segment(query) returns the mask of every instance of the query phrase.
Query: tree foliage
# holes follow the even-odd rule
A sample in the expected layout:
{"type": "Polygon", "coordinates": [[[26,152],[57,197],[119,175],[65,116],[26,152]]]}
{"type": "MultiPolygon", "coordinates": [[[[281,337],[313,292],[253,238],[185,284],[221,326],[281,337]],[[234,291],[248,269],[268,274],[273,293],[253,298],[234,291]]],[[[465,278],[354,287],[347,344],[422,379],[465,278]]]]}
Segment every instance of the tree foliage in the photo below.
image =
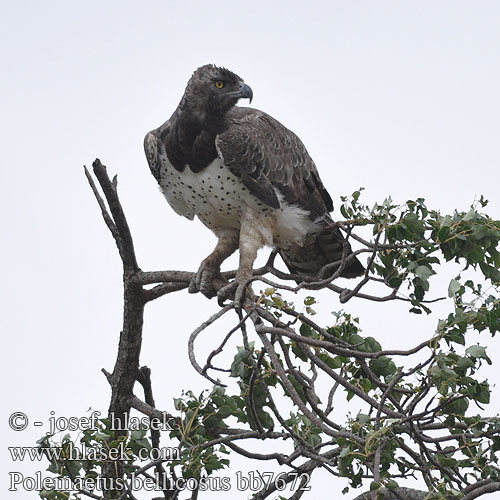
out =
{"type": "MultiPolygon", "coordinates": [[[[280,473],[254,478],[259,487],[252,498],[299,498],[314,485],[314,471],[321,468],[343,479],[348,498],[453,499],[469,500],[500,489],[500,418],[487,412],[492,387],[481,375],[481,365],[493,363],[488,354],[488,344],[500,328],[500,252],[500,223],[482,212],[488,202],[481,197],[467,210],[447,215],[428,208],[422,198],[399,205],[389,199],[370,207],[362,202],[361,189],[342,199],[340,210],[344,220],[334,225],[342,229],[358,255],[366,255],[366,273],[355,282],[338,279],[348,260],[347,243],[343,261],[324,267],[317,278],[284,273],[274,266],[275,251],[263,268],[254,271],[253,290],[262,289],[256,296],[248,293],[242,310],[236,310],[231,302],[219,309],[188,337],[189,359],[193,368],[210,383],[206,391],[198,395],[189,390],[173,399],[172,407],[163,412],[155,407],[149,369],[139,364],[144,304],[187,287],[193,273],[177,271],[142,272],[137,265],[132,240],[118,197],[116,180],[110,181],[98,159],[93,168],[107,201],[102,200],[90,174],[86,173],[124,262],[124,325],[114,372],[106,373],[112,392],[108,418],[100,420],[99,428],[84,431],[78,441],[66,435],[59,443],[54,435],[38,441],[50,462],[49,471],[61,477],[116,481],[103,488],[78,488],[73,498],[134,498],[138,479],[154,481],[160,498],[196,498],[206,490],[229,486],[215,480],[220,472],[231,473],[231,452],[262,462],[261,471],[270,463],[279,467],[280,473]],[[413,349],[399,350],[363,333],[364,320],[357,318],[343,306],[352,298],[378,302],[381,317],[388,301],[406,302],[409,314],[430,314],[436,303],[445,301],[449,309],[433,332],[421,332],[413,349]],[[202,364],[197,358],[194,341],[209,328],[215,329],[224,315],[234,315],[234,326],[229,332],[219,332],[220,341],[202,364]],[[137,430],[110,431],[110,417],[126,420],[132,409],[154,421],[168,417],[171,427],[163,434],[146,424],[137,430]],[[120,447],[125,454],[119,460],[74,458],[55,454],[49,450],[67,449],[70,443],[100,450],[120,447]],[[316,322],[316,309],[333,303],[331,320],[324,325],[316,322]],[[229,364],[221,367],[215,363],[233,342],[238,345],[229,364]],[[177,450],[175,456],[159,457],[150,452],[168,447],[177,450]],[[456,274],[444,283],[441,276],[451,260],[456,274]],[[352,412],[339,418],[337,409],[342,401],[348,401],[352,412]],[[143,386],[144,398],[136,396],[135,380],[143,386]],[[309,296],[299,300],[298,291],[308,289],[309,296]],[[479,345],[470,339],[480,332],[479,345]]],[[[41,498],[56,499],[69,498],[64,492],[53,489],[40,492],[41,498]]]]}

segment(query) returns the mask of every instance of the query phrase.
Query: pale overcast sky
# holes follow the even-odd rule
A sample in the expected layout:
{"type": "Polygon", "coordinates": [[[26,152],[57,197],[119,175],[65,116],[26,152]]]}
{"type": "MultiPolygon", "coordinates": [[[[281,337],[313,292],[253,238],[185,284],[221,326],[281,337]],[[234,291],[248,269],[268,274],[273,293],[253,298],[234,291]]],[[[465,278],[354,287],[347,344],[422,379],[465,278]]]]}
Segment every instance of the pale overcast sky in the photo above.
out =
{"type": "MultiPolygon", "coordinates": [[[[5,342],[2,416],[6,446],[33,444],[46,429],[32,427],[18,434],[7,428],[8,414],[22,410],[33,420],[47,421],[51,410],[62,416],[85,416],[89,406],[106,412],[110,392],[100,368],[113,369],[121,320],[121,262],[84,177],[82,167],[98,156],[119,179],[119,191],[134,236],[139,263],[144,270],[174,269],[195,270],[214,244],[214,237],[200,222],[190,222],[176,215],[161,196],[147,166],[142,147],[144,134],[164,122],[173,112],[194,69],[206,62],[226,66],[242,76],[255,92],[252,105],[271,114],[302,138],[335,202],[363,185],[367,202],[381,201],[390,194],[397,203],[423,196],[431,208],[465,210],[481,193],[492,202],[486,211],[499,219],[500,105],[500,3],[496,1],[259,1],[50,1],[2,1],[0,40],[3,74],[0,81],[2,157],[3,275],[1,325],[5,342]]],[[[218,308],[215,302],[181,292],[147,307],[142,362],[152,368],[157,406],[172,410],[172,400],[184,388],[203,389],[206,385],[188,364],[186,344],[189,333],[218,308]]],[[[438,314],[427,317],[408,316],[407,307],[353,302],[343,307],[360,316],[364,332],[382,340],[384,347],[405,348],[416,344],[435,330],[438,314]]],[[[346,482],[318,474],[310,498],[320,497],[327,491],[337,499],[346,482]]],[[[31,472],[43,469],[39,464],[13,464],[4,450],[2,470],[31,472]]],[[[499,339],[484,335],[479,341],[490,345],[489,354],[500,354],[499,339]]],[[[8,493],[8,499],[35,498],[35,493],[8,493]]],[[[337,302],[324,305],[324,320],[328,322],[328,311],[341,309],[337,302]]],[[[500,411],[498,390],[489,412],[500,411]]],[[[232,491],[224,498],[246,498],[232,491]]],[[[493,382],[496,374],[485,371],[493,382]]]]}

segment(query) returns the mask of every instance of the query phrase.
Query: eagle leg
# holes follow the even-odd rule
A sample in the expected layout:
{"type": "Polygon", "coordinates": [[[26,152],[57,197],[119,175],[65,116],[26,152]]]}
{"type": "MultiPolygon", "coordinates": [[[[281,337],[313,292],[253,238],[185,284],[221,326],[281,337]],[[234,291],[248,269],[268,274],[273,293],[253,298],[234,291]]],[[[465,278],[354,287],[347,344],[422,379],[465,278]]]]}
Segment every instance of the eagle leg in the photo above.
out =
{"type": "Polygon", "coordinates": [[[253,265],[256,259],[259,248],[263,247],[266,242],[262,236],[260,231],[256,229],[254,222],[246,223],[248,219],[243,219],[240,231],[239,242],[239,251],[240,255],[239,266],[235,280],[219,290],[217,294],[219,304],[222,305],[225,300],[234,296],[233,302],[235,307],[240,310],[244,296],[253,297],[253,292],[251,286],[247,283],[253,277],[253,265]]]}
{"type": "Polygon", "coordinates": [[[212,253],[203,260],[197,272],[191,281],[188,289],[189,293],[196,293],[199,291],[208,298],[213,298],[217,294],[216,289],[221,286],[216,287],[217,281],[222,282],[226,281],[220,273],[220,267],[223,261],[233,253],[238,247],[238,232],[234,230],[227,230],[219,233],[217,245],[212,253]]]}

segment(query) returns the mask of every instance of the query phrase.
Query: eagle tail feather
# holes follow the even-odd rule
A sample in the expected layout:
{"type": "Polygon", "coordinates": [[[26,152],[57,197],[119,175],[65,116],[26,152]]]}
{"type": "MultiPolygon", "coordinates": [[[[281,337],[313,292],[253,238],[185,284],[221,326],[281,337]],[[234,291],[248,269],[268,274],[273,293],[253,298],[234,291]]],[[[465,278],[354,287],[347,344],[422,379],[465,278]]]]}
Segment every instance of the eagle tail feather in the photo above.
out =
{"type": "MultiPolygon", "coordinates": [[[[309,276],[318,276],[319,271],[327,264],[337,264],[328,269],[327,275],[318,277],[322,279],[331,276],[339,267],[342,259],[345,243],[348,247],[348,256],[352,254],[352,250],[350,244],[346,242],[345,238],[340,229],[332,227],[333,222],[329,215],[327,215],[315,220],[318,230],[310,234],[302,247],[296,247],[289,249],[280,249],[280,254],[287,267],[292,274],[303,274],[309,276]]],[[[355,278],[361,276],[366,270],[356,256],[348,260],[340,276],[346,278],[355,278]]]]}

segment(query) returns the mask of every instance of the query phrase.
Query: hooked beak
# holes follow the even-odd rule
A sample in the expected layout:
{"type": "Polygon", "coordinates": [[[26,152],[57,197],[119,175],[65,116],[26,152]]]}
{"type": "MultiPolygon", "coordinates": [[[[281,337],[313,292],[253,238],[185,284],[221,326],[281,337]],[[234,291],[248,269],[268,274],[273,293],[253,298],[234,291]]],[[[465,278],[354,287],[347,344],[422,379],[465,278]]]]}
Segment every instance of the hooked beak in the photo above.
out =
{"type": "Polygon", "coordinates": [[[238,97],[241,98],[248,98],[250,103],[252,102],[253,96],[253,92],[250,86],[244,83],[243,82],[240,86],[238,93],[238,97]]]}

